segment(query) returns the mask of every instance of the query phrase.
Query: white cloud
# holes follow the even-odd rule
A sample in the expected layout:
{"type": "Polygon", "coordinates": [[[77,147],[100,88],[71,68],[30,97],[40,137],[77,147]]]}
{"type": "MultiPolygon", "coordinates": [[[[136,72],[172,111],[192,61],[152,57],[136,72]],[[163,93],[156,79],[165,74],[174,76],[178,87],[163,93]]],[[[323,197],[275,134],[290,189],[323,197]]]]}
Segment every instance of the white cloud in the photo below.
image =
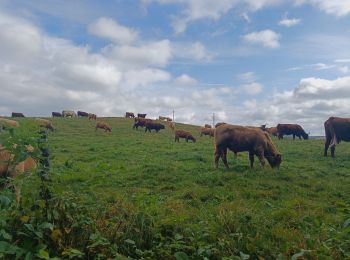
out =
{"type": "Polygon", "coordinates": [[[254,82],[253,83],[245,84],[241,86],[242,91],[249,95],[256,95],[261,93],[263,89],[263,86],[261,84],[254,82]]]}
{"type": "Polygon", "coordinates": [[[112,18],[104,17],[100,17],[100,18],[96,20],[92,23],[89,25],[88,30],[91,34],[111,40],[116,43],[121,44],[129,44],[135,41],[138,37],[138,32],[134,29],[123,26],[119,24],[114,20],[112,18]]]}
{"type": "Polygon", "coordinates": [[[341,66],[340,68],[339,66],[339,71],[344,74],[346,74],[350,72],[350,70],[348,66],[341,66]]]}
{"type": "Polygon", "coordinates": [[[350,59],[337,59],[333,62],[338,63],[350,63],[350,59]]]}
{"type": "Polygon", "coordinates": [[[247,43],[261,45],[268,48],[277,48],[280,46],[279,39],[280,39],[280,35],[275,32],[271,30],[264,30],[262,31],[254,32],[247,34],[242,37],[244,41],[249,42],[247,43]]]}
{"type": "Polygon", "coordinates": [[[197,80],[185,74],[182,74],[182,75],[178,77],[175,79],[175,83],[176,85],[189,86],[193,86],[197,84],[198,83],[197,80]]]}
{"type": "Polygon", "coordinates": [[[304,4],[306,3],[311,4],[317,7],[323,11],[329,14],[335,15],[339,17],[345,16],[349,14],[350,14],[350,2],[347,0],[298,0],[296,4],[304,4]]]}
{"type": "Polygon", "coordinates": [[[285,19],[280,20],[278,24],[283,26],[290,27],[295,26],[301,23],[301,19],[294,18],[292,19],[285,18],[285,19]]]}
{"type": "Polygon", "coordinates": [[[198,61],[210,61],[213,57],[213,56],[206,48],[201,42],[197,41],[196,42],[188,43],[174,43],[172,44],[172,48],[174,55],[180,58],[188,59],[198,61]]]}
{"type": "Polygon", "coordinates": [[[247,73],[240,74],[239,73],[238,78],[242,81],[249,83],[251,83],[255,81],[256,81],[257,78],[254,72],[245,72],[247,73]]]}
{"type": "Polygon", "coordinates": [[[210,19],[215,21],[219,19],[228,12],[233,9],[236,8],[243,11],[243,13],[252,12],[256,11],[265,7],[282,3],[284,2],[281,0],[223,0],[218,1],[208,0],[143,0],[144,4],[149,4],[155,2],[162,4],[175,4],[182,5],[184,8],[181,14],[173,18],[173,26],[176,33],[183,33],[186,29],[189,23],[195,21],[203,19],[210,19]]]}

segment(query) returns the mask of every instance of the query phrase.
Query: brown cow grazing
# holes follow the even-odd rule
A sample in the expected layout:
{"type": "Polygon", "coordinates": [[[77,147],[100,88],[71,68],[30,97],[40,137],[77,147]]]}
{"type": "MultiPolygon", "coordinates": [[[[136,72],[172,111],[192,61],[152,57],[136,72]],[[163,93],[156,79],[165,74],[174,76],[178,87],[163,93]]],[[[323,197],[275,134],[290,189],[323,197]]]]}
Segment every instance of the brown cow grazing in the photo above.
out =
{"type": "Polygon", "coordinates": [[[272,136],[278,137],[276,136],[278,136],[278,132],[277,127],[269,127],[271,128],[267,128],[264,130],[272,136]]]}
{"type": "Polygon", "coordinates": [[[48,120],[40,118],[36,118],[35,120],[37,124],[41,127],[43,127],[52,131],[54,131],[54,128],[51,122],[48,120]]]}
{"type": "Polygon", "coordinates": [[[334,157],[335,155],[335,147],[337,143],[338,145],[341,141],[345,141],[349,142],[350,140],[350,118],[331,117],[327,120],[326,120],[324,124],[326,137],[324,153],[324,156],[327,156],[327,152],[330,145],[331,149],[331,156],[334,157]]]}
{"type": "Polygon", "coordinates": [[[144,127],[146,126],[146,122],[150,121],[151,122],[154,120],[142,118],[135,118],[134,122],[135,120],[135,122],[133,126],[133,130],[134,129],[136,128],[138,131],[138,127],[144,127]]]}
{"type": "Polygon", "coordinates": [[[151,120],[150,121],[146,121],[145,126],[145,132],[149,131],[150,133],[152,129],[156,131],[158,133],[161,129],[165,129],[165,126],[159,123],[155,122],[151,120]]]}
{"type": "Polygon", "coordinates": [[[140,114],[138,113],[137,117],[140,118],[146,118],[146,115],[148,114],[140,114]]]}
{"type": "Polygon", "coordinates": [[[212,126],[208,124],[205,124],[204,127],[207,128],[212,128],[212,126]]]}
{"type": "Polygon", "coordinates": [[[281,154],[277,150],[273,143],[269,134],[259,129],[241,126],[225,124],[220,126],[216,129],[215,140],[215,167],[218,168],[218,162],[221,156],[223,161],[226,168],[228,168],[227,157],[227,149],[229,149],[235,153],[240,152],[247,151],[249,152],[250,166],[252,169],[254,161],[254,154],[258,157],[262,166],[264,166],[266,158],[272,168],[279,167],[281,160],[281,154]]]}
{"type": "Polygon", "coordinates": [[[126,118],[135,118],[135,117],[134,113],[130,112],[126,112],[125,117],[126,118]]]}
{"type": "Polygon", "coordinates": [[[59,112],[52,112],[52,117],[62,117],[62,114],[59,112]]]}
{"type": "Polygon", "coordinates": [[[12,112],[11,118],[12,117],[25,117],[23,114],[23,113],[12,112]]]}
{"type": "Polygon", "coordinates": [[[89,113],[81,111],[78,111],[77,113],[78,117],[88,117],[89,115],[89,113]]]}
{"type": "Polygon", "coordinates": [[[20,126],[18,122],[17,121],[4,118],[0,118],[0,131],[4,129],[14,128],[18,128],[20,126]]]}
{"type": "Polygon", "coordinates": [[[106,130],[105,131],[105,132],[109,131],[110,133],[112,130],[112,128],[107,124],[102,122],[98,122],[96,125],[95,130],[95,132],[98,128],[106,130]]]}
{"type": "MultiPolygon", "coordinates": [[[[37,167],[36,161],[30,156],[29,156],[24,160],[21,162],[17,163],[17,165],[12,165],[11,162],[15,159],[13,154],[9,151],[4,148],[5,147],[0,146],[0,177],[3,178],[8,178],[6,177],[14,178],[18,176],[19,174],[33,170],[37,167]]],[[[16,184],[14,187],[16,195],[16,200],[18,206],[20,202],[20,189],[16,184]]],[[[30,153],[34,151],[34,148],[30,145],[27,146],[27,151],[30,153]]],[[[14,145],[14,148],[16,148],[16,145],[14,145]]]]}
{"type": "Polygon", "coordinates": [[[305,140],[308,139],[308,135],[303,129],[300,125],[296,124],[279,124],[277,125],[278,137],[279,139],[283,139],[283,136],[286,135],[293,135],[293,140],[295,140],[295,136],[299,137],[300,140],[302,136],[305,140]]]}
{"type": "Polygon", "coordinates": [[[221,125],[226,124],[225,122],[220,122],[216,124],[215,123],[215,128],[216,128],[221,125]]]}
{"type": "Polygon", "coordinates": [[[186,142],[188,142],[188,140],[192,140],[195,144],[196,140],[196,139],[190,132],[182,130],[176,130],[175,133],[175,141],[179,142],[179,139],[182,138],[186,139],[186,142]]]}
{"type": "Polygon", "coordinates": [[[90,113],[88,115],[88,119],[91,120],[97,120],[97,118],[96,114],[90,113]]]}
{"type": "Polygon", "coordinates": [[[200,136],[202,137],[204,135],[209,135],[210,137],[214,137],[215,129],[211,128],[201,127],[201,129],[200,136]]]}

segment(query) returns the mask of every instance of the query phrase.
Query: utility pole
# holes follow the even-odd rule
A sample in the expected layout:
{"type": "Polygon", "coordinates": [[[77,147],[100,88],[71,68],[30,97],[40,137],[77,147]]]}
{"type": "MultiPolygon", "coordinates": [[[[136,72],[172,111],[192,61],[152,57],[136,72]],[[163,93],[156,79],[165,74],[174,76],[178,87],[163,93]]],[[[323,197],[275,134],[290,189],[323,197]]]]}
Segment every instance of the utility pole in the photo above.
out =
{"type": "Polygon", "coordinates": [[[213,129],[215,126],[215,113],[213,113],[213,129]]]}

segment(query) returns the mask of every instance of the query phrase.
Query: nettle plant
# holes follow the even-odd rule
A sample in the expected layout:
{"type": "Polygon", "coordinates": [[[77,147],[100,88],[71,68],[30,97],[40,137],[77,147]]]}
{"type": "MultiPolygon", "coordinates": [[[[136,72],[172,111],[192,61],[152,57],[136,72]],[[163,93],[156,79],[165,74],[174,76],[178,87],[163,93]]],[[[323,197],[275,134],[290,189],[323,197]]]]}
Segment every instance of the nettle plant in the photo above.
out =
{"type": "Polygon", "coordinates": [[[41,258],[46,259],[46,251],[45,236],[49,236],[53,228],[53,224],[48,221],[50,205],[50,201],[52,197],[50,190],[50,180],[49,175],[50,169],[48,145],[47,140],[48,136],[46,131],[42,131],[37,125],[29,122],[23,122],[20,128],[3,131],[0,136],[1,146],[11,154],[11,159],[7,161],[7,173],[1,178],[0,201],[0,258],[9,259],[24,259],[41,258]],[[39,177],[41,181],[39,189],[33,192],[33,194],[37,193],[35,200],[35,204],[30,206],[29,210],[16,202],[13,190],[19,191],[25,182],[30,182],[29,178],[34,178],[39,177]],[[16,178],[12,178],[11,173],[19,163],[23,162],[29,156],[33,158],[37,166],[34,172],[17,174],[16,178]],[[31,212],[31,214],[26,213],[31,212]]]}

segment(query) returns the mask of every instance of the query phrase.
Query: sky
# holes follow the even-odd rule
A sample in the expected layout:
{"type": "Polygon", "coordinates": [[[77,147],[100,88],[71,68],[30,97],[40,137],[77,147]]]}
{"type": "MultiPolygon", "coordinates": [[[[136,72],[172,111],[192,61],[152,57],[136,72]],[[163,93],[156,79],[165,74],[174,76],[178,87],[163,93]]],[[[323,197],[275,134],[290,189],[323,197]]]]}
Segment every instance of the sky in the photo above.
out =
{"type": "Polygon", "coordinates": [[[216,121],[242,125],[261,125],[274,126],[278,123],[297,123],[313,135],[324,135],[323,123],[331,116],[350,117],[350,0],[103,0],[0,0],[0,115],[7,116],[14,112],[22,112],[28,116],[50,116],[52,111],[79,110],[95,113],[99,116],[123,116],[126,111],[137,113],[147,113],[148,117],[171,116],[174,109],[176,121],[201,125],[212,122],[213,112],[216,121]]]}

